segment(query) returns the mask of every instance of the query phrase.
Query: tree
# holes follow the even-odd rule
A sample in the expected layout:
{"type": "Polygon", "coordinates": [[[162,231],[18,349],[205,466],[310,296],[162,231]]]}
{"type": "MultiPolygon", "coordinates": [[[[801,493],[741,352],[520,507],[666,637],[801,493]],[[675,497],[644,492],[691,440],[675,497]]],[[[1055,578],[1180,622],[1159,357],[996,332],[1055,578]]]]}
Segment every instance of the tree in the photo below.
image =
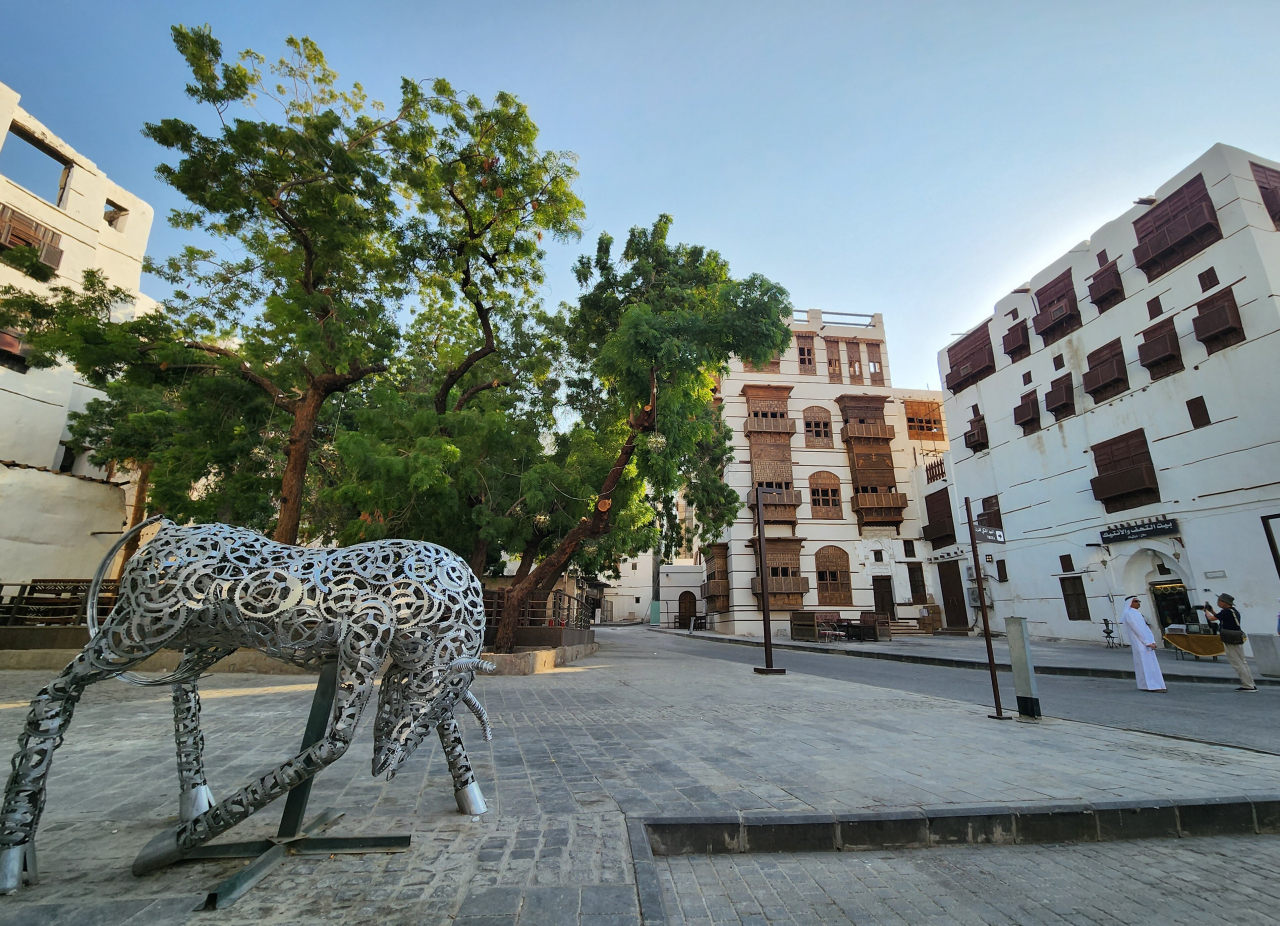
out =
{"type": "MultiPolygon", "coordinates": [[[[43,299],[12,290],[0,291],[0,318],[27,330],[39,363],[67,360],[98,385],[121,379],[167,390],[168,404],[188,411],[188,425],[198,425],[192,382],[221,381],[213,391],[225,399],[245,385],[278,416],[283,462],[276,485],[259,481],[275,511],[274,539],[296,542],[308,493],[307,476],[327,400],[386,372],[401,346],[401,316],[416,303],[430,312],[467,309],[476,344],[442,371],[432,400],[435,410],[462,409],[477,396],[504,383],[500,374],[480,378],[482,362],[495,352],[494,319],[514,313],[541,282],[541,236],[574,237],[583,207],[570,188],[576,175],[571,154],[538,151],[536,127],[515,97],[500,93],[491,105],[457,93],[445,82],[402,81],[400,106],[389,116],[356,85],[341,91],[320,50],[308,39],[288,39],[289,54],[268,69],[279,82],[269,87],[261,56],[246,51],[235,64],[223,63],[221,46],[208,29],[176,27],[172,37],[194,75],[186,93],[217,116],[212,132],[176,118],[145,126],[144,134],[180,157],[175,165],[161,165],[158,175],[188,199],[189,207],[170,216],[175,227],[201,230],[229,245],[229,256],[191,247],[151,269],[175,286],[174,296],[157,312],[113,324],[109,310],[123,295],[88,275],[80,293],[65,287],[43,299]],[[258,115],[261,100],[279,105],[277,122],[258,115]],[[233,103],[246,107],[250,118],[230,118],[233,103]]],[[[171,471],[189,475],[188,495],[210,495],[196,453],[171,471]]],[[[127,417],[128,409],[95,408],[104,426],[127,417]]]]}
{"type": "MultiPolygon", "coordinates": [[[[695,509],[697,535],[705,542],[714,540],[735,518],[742,502],[722,478],[723,466],[730,456],[729,434],[714,398],[715,382],[733,355],[753,363],[762,363],[784,347],[791,335],[784,319],[792,312],[786,290],[758,275],[733,280],[721,255],[704,247],[666,243],[672,217],[663,214],[650,229],[632,228],[619,262],[613,258],[613,240],[601,234],[594,258],[580,257],[575,271],[583,292],[575,306],[567,307],[566,346],[576,372],[569,382],[569,402],[581,419],[571,432],[607,451],[608,464],[595,483],[588,510],[547,555],[509,590],[495,642],[497,652],[512,652],[519,615],[534,592],[559,576],[583,544],[594,543],[611,532],[615,502],[642,494],[646,484],[651,498],[670,499],[679,491],[695,509]]],[[[685,541],[678,520],[669,515],[662,525],[664,545],[671,549],[685,541]]]]}

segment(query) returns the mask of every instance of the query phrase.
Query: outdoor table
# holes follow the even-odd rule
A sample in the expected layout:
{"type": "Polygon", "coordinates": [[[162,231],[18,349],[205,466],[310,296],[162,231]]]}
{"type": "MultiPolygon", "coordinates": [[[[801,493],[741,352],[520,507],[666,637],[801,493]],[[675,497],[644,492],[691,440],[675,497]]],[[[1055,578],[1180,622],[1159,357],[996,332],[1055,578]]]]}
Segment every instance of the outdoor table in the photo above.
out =
{"type": "Polygon", "coordinates": [[[1225,649],[1219,635],[1211,632],[1199,633],[1187,633],[1183,631],[1175,630],[1172,626],[1164,632],[1164,639],[1174,646],[1178,651],[1197,657],[1215,657],[1225,654],[1225,649]]]}
{"type": "Polygon", "coordinates": [[[845,635],[847,641],[859,640],[860,642],[864,640],[863,630],[863,626],[860,622],[846,621],[839,621],[834,626],[845,635]]]}

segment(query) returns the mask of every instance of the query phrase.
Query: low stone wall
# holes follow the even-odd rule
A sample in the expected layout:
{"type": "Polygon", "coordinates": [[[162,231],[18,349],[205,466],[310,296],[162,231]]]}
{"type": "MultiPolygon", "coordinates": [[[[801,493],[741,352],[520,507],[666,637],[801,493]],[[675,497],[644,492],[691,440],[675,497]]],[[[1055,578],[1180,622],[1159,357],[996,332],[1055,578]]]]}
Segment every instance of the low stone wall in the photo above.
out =
{"type": "MultiPolygon", "coordinates": [[[[600,646],[594,643],[529,650],[512,654],[485,653],[482,657],[498,666],[497,675],[529,675],[548,671],[594,654],[600,646]]],[[[56,673],[72,662],[81,650],[33,648],[0,650],[0,670],[46,670],[56,673]]],[[[259,652],[242,650],[218,662],[208,671],[222,673],[250,673],[280,675],[310,675],[306,670],[269,658],[259,652]]],[[[181,657],[176,651],[162,651],[140,665],[138,672],[161,672],[176,669],[181,657]]]]}
{"type": "Polygon", "coordinates": [[[495,674],[507,676],[530,675],[550,671],[556,667],[565,665],[594,654],[600,648],[598,643],[590,643],[550,648],[532,648],[512,654],[497,654],[490,652],[483,653],[482,658],[495,664],[498,668],[495,674]]]}
{"type": "MultiPolygon", "coordinates": [[[[41,670],[60,671],[79,655],[80,649],[59,649],[34,648],[28,649],[0,650],[0,670],[41,670]]],[[[207,671],[222,673],[250,673],[280,675],[311,675],[315,674],[302,669],[267,657],[260,652],[241,650],[220,661],[207,671]]],[[[143,672],[165,672],[177,668],[181,658],[181,653],[166,650],[156,654],[142,663],[136,670],[143,672]]]]}

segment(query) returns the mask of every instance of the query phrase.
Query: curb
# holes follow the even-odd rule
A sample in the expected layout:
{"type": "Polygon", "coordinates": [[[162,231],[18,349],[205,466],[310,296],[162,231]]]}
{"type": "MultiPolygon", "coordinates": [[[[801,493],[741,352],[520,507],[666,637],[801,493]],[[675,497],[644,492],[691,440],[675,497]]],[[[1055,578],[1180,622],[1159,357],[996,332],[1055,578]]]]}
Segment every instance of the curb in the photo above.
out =
{"type": "Polygon", "coordinates": [[[955,845],[999,845],[1098,842],[1137,839],[1280,833],[1280,794],[1179,799],[1130,799],[888,808],[869,812],[794,814],[750,811],[715,815],[676,815],[627,818],[643,911],[645,905],[640,868],[647,866],[657,884],[653,857],[698,854],[837,851],[925,848],[955,845]]]}
{"type": "MultiPolygon", "coordinates": [[[[800,643],[774,641],[771,648],[801,652],[873,659],[923,665],[981,670],[986,672],[989,663],[981,661],[885,652],[832,649],[800,643]]],[[[1135,680],[1135,672],[1113,669],[1063,666],[1034,666],[1036,675],[1048,675],[1135,680]]],[[[728,638],[717,639],[705,636],[692,637],[685,631],[650,627],[654,632],[717,643],[763,648],[763,641],[728,638]]],[[[1198,676],[1162,673],[1166,681],[1238,685],[1238,679],[1231,677],[1198,676]]],[[[1280,679],[1269,679],[1255,675],[1255,685],[1280,687],[1280,679]]],[[[997,662],[996,669],[1001,672],[1013,672],[1010,664],[997,662]]]]}
{"type": "Polygon", "coordinates": [[[632,858],[641,920],[644,926],[667,926],[667,919],[662,900],[661,887],[649,837],[643,820],[627,816],[626,823],[632,858]]]}

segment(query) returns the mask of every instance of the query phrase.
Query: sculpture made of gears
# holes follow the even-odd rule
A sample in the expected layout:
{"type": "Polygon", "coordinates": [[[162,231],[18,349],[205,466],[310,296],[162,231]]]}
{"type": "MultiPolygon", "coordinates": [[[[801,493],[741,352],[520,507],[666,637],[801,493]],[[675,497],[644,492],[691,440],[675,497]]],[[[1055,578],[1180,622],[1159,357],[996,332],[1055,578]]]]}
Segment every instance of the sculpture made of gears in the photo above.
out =
{"type": "Polygon", "coordinates": [[[274,543],[256,532],[219,524],[182,527],[163,520],[159,532],[130,560],[120,579],[118,602],[100,627],[95,616],[98,588],[109,562],[141,525],[121,538],[99,569],[89,595],[90,640],[80,655],[33,700],[8,782],[0,822],[0,893],[13,893],[36,873],[34,838],[44,804],[52,756],[66,734],[76,704],[88,684],[121,675],[134,683],[172,686],[180,788],[180,825],[154,838],[134,863],[135,875],[170,864],[235,825],[339,758],[348,749],[378,673],[387,664],[376,711],[373,774],[392,776],[433,728],[440,737],[461,813],[479,814],[487,810],[464,749],[454,711],[460,702],[477,715],[486,740],[492,735],[484,709],[468,689],[477,671],[492,672],[495,666],[479,659],[485,625],[480,584],[463,559],[428,543],[390,540],[336,549],[311,549],[274,543]],[[325,738],[219,803],[207,785],[203,767],[197,679],[203,671],[240,648],[254,649],[276,659],[318,671],[324,662],[337,661],[337,691],[325,738]],[[160,679],[138,678],[127,671],[163,648],[184,653],[176,671],[160,679]]]}

